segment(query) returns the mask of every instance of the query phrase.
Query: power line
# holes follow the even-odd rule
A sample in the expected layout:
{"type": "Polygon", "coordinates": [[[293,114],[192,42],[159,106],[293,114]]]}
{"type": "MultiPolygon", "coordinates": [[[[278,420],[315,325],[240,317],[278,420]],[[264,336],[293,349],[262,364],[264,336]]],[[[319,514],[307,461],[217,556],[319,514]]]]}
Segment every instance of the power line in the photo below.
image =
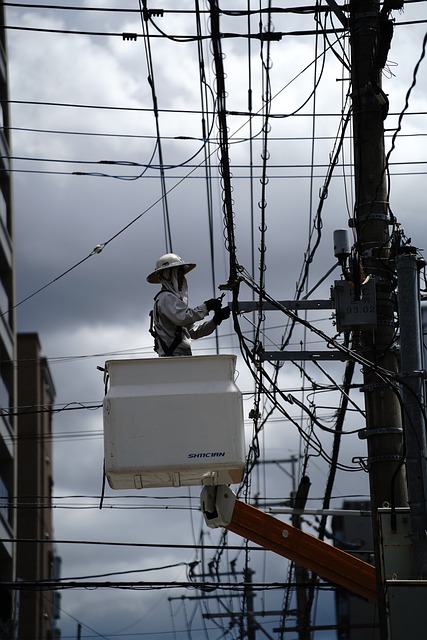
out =
{"type": "MultiPolygon", "coordinates": [[[[14,127],[4,127],[5,130],[33,133],[78,136],[88,136],[112,138],[125,138],[147,140],[156,140],[157,136],[151,135],[119,133],[98,132],[90,131],[75,131],[59,130],[24,127],[14,127]]],[[[285,142],[289,141],[296,142],[311,140],[313,136],[270,136],[268,140],[273,141],[285,142]]],[[[191,141],[203,142],[206,138],[194,136],[180,136],[162,135],[162,140],[170,140],[191,141]]],[[[427,133],[422,132],[410,133],[405,133],[399,132],[399,138],[419,138],[426,137],[427,133]]],[[[335,140],[337,137],[330,135],[316,135],[316,141],[328,141],[335,140]]],[[[251,137],[241,139],[234,137],[233,142],[236,143],[251,141],[256,138],[251,137]]],[[[392,137],[391,130],[385,137],[392,137]]],[[[344,139],[350,140],[349,135],[344,139]]]]}
{"type": "MultiPolygon", "coordinates": [[[[47,163],[57,164],[114,165],[122,167],[139,167],[148,168],[157,171],[162,169],[166,171],[174,169],[178,167],[189,168],[202,168],[201,163],[193,164],[187,162],[180,164],[166,164],[142,163],[133,161],[119,160],[86,160],[55,158],[35,157],[6,155],[0,156],[0,159],[5,159],[17,161],[47,163]]],[[[272,170],[285,169],[330,169],[330,164],[312,162],[314,163],[294,163],[290,164],[286,163],[270,163],[268,168],[272,170]]],[[[394,167],[402,166],[406,167],[423,165],[427,165],[427,160],[407,161],[402,161],[390,162],[387,166],[394,167]]],[[[235,170],[248,168],[246,164],[232,164],[235,170]]],[[[351,168],[353,164],[349,163],[340,163],[339,168],[351,168]]],[[[253,169],[263,169],[263,164],[253,164],[253,169]]],[[[217,168],[216,164],[207,164],[206,167],[210,169],[217,168]]],[[[263,173],[253,177],[258,178],[263,177],[263,173]]],[[[329,177],[327,174],[321,177],[329,177]]]]}
{"type": "MultiPolygon", "coordinates": [[[[144,33],[128,32],[111,32],[75,30],[55,28],[29,27],[6,24],[4,28],[11,31],[34,32],[46,34],[76,35],[83,36],[111,37],[120,38],[125,41],[131,40],[144,39],[144,33]]],[[[276,31],[274,35],[274,40],[278,41],[283,38],[296,37],[306,37],[316,35],[316,30],[311,29],[307,30],[276,31]]],[[[249,34],[239,33],[221,32],[221,39],[250,39],[263,41],[266,37],[261,33],[255,33],[249,34]]],[[[167,34],[168,38],[176,42],[195,42],[200,39],[207,40],[211,37],[207,35],[200,36],[196,35],[191,36],[180,34],[167,34]]],[[[413,25],[426,24],[427,20],[416,20],[414,21],[396,22],[394,26],[408,26],[413,25]]],[[[346,33],[346,30],[342,28],[333,28],[329,29],[323,29],[322,33],[325,35],[329,34],[334,36],[338,33],[346,33]]],[[[153,34],[149,37],[161,39],[167,36],[163,33],[153,34]]]]}
{"type": "MultiPolygon", "coordinates": [[[[42,106],[66,108],[106,110],[132,112],[141,112],[152,113],[153,109],[149,107],[131,107],[111,105],[104,105],[86,104],[65,102],[43,101],[6,99],[0,99],[0,103],[15,104],[33,106],[42,106]]],[[[178,114],[176,113],[201,115],[200,109],[186,109],[158,108],[159,113],[178,114]]],[[[226,116],[244,116],[248,118],[262,117],[262,111],[255,112],[241,111],[225,109],[226,116]]],[[[276,118],[286,118],[290,116],[298,118],[312,118],[312,113],[271,113],[269,117],[276,118]]],[[[342,118],[342,112],[337,112],[324,112],[316,113],[316,118],[342,118]]],[[[405,111],[405,117],[410,116],[423,116],[427,115],[427,111],[405,111]]],[[[389,112],[388,116],[399,116],[401,112],[389,112]]],[[[208,111],[209,115],[216,116],[216,111],[208,111]]],[[[273,95],[272,100],[277,97],[273,95]]]]}
{"type": "MultiPolygon", "coordinates": [[[[196,549],[217,550],[219,545],[210,545],[208,544],[198,545],[191,544],[155,543],[126,542],[108,541],[71,540],[63,539],[47,539],[43,538],[37,539],[18,538],[12,537],[7,538],[1,537],[0,542],[10,542],[28,544],[44,544],[71,545],[96,546],[126,547],[139,548],[164,549],[177,549],[192,550],[196,549]]],[[[228,550],[234,550],[239,551],[244,547],[241,545],[228,545],[228,550]]],[[[266,550],[260,547],[255,546],[250,549],[265,552],[266,550]]]]}
{"type": "MultiPolygon", "coordinates": [[[[81,6],[72,6],[48,4],[27,3],[3,2],[3,6],[28,9],[43,9],[65,11],[77,11],[78,13],[93,12],[120,13],[140,14],[140,9],[130,8],[97,7],[81,6]]],[[[188,10],[176,8],[174,9],[161,9],[162,13],[169,14],[194,14],[194,10],[188,10]]],[[[410,2],[415,0],[409,0],[410,2]]]]}
{"type": "MultiPolygon", "coordinates": [[[[247,587],[247,583],[243,582],[222,582],[196,581],[130,581],[126,582],[122,581],[66,581],[64,582],[52,580],[41,581],[21,580],[16,582],[8,581],[2,581],[2,587],[6,589],[19,590],[27,590],[31,589],[42,590],[92,589],[111,589],[138,590],[147,591],[169,589],[192,589],[196,588],[208,590],[212,590],[219,587],[225,591],[244,591],[247,587]]],[[[265,591],[273,591],[282,589],[288,584],[281,582],[251,582],[251,587],[256,590],[265,591]]],[[[331,585],[324,585],[323,588],[329,590],[334,588],[331,585]]]]}
{"type": "MultiPolygon", "coordinates": [[[[5,1],[2,5],[10,7],[29,9],[43,9],[65,11],[76,11],[80,13],[91,12],[133,13],[139,14],[141,10],[133,8],[125,8],[78,6],[72,6],[48,4],[9,2],[5,1]]],[[[287,7],[272,7],[268,10],[273,14],[283,14],[290,13],[305,14],[319,12],[326,12],[330,10],[328,7],[319,7],[316,5],[309,5],[303,7],[299,6],[287,7]]],[[[265,13],[265,9],[251,11],[245,10],[235,11],[220,9],[222,14],[238,17],[253,14],[265,13]]],[[[172,9],[161,9],[162,14],[195,14],[195,9],[185,9],[176,8],[172,9]]],[[[424,2],[426,0],[405,0],[405,5],[416,4],[424,2]]],[[[208,14],[208,10],[201,10],[199,13],[208,14]]]]}

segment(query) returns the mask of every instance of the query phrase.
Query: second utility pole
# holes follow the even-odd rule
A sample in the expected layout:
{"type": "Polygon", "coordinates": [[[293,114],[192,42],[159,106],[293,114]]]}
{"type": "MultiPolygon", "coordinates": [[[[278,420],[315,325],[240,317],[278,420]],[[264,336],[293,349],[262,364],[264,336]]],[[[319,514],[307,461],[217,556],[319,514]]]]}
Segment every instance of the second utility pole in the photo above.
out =
{"type": "Polygon", "coordinates": [[[359,342],[355,349],[373,365],[364,368],[363,375],[366,416],[366,432],[375,553],[381,634],[382,640],[387,638],[384,598],[384,582],[381,573],[381,556],[377,516],[377,509],[385,505],[407,506],[407,494],[403,460],[403,435],[400,403],[395,390],[374,369],[378,366],[392,372],[398,372],[398,359],[393,347],[395,336],[395,274],[390,259],[390,223],[386,177],[386,163],[384,149],[384,120],[387,114],[387,98],[381,88],[381,71],[385,65],[391,40],[392,25],[384,9],[380,14],[380,5],[378,0],[350,0],[351,70],[353,110],[355,175],[355,203],[354,224],[356,232],[356,256],[361,267],[354,270],[355,296],[361,295],[363,278],[375,276],[377,307],[377,327],[372,330],[363,330],[358,334],[359,342]]]}

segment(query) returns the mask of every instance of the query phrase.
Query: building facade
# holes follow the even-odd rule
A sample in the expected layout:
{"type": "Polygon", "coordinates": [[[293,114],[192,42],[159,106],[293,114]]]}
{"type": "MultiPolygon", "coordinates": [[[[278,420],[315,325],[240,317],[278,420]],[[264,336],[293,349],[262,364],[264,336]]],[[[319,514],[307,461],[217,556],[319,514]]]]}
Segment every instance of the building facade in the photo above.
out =
{"type": "MultiPolygon", "coordinates": [[[[55,397],[55,389],[46,359],[42,357],[38,335],[34,333],[19,333],[17,337],[18,366],[18,399],[19,413],[17,426],[18,438],[17,456],[18,466],[17,520],[16,571],[18,581],[38,581],[58,578],[60,561],[55,552],[52,515],[52,495],[53,479],[52,456],[52,407],[55,397]]],[[[59,593],[34,588],[19,590],[18,640],[50,640],[60,637],[57,621],[59,617],[59,593]]]]}
{"type": "MultiPolygon", "coordinates": [[[[16,511],[13,507],[16,483],[16,418],[12,409],[16,404],[16,379],[14,363],[16,356],[16,336],[14,307],[15,303],[14,280],[13,231],[12,196],[10,165],[9,158],[10,154],[7,55],[4,6],[0,1],[0,193],[0,418],[0,537],[3,541],[0,545],[0,581],[14,581],[16,574],[12,540],[16,532],[16,511]]],[[[7,589],[0,589],[0,640],[13,638],[15,614],[15,592],[7,589]]]]}
{"type": "MultiPolygon", "coordinates": [[[[334,545],[350,553],[356,553],[360,559],[374,565],[372,527],[369,501],[353,500],[345,500],[343,504],[343,515],[333,517],[332,526],[334,545]],[[352,511],[358,511],[360,515],[345,515],[345,510],[352,511]]],[[[335,591],[335,598],[337,622],[337,640],[379,640],[380,635],[377,606],[341,587],[337,587],[335,591]]]]}

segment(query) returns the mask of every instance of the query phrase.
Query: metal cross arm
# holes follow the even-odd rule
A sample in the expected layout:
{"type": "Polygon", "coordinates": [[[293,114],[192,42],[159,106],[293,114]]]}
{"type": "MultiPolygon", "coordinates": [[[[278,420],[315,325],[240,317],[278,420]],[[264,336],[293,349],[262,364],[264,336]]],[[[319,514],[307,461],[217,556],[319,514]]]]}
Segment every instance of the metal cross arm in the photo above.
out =
{"type": "MultiPolygon", "coordinates": [[[[280,310],[283,308],[291,310],[308,310],[333,309],[334,305],[332,299],[321,299],[317,300],[286,300],[278,301],[276,305],[270,302],[266,301],[259,302],[259,300],[247,301],[238,301],[238,309],[239,313],[255,312],[259,310],[266,311],[280,310]]],[[[232,304],[230,301],[229,305],[232,309],[232,304]]]]}
{"type": "Polygon", "coordinates": [[[271,361],[275,362],[284,361],[292,361],[294,362],[311,360],[312,361],[324,360],[335,361],[345,361],[350,359],[346,353],[336,350],[306,351],[301,350],[295,351],[282,350],[280,351],[268,351],[260,353],[260,359],[263,361],[271,361]]]}
{"type": "Polygon", "coordinates": [[[221,486],[204,486],[201,495],[201,506],[207,525],[212,528],[222,527],[284,557],[308,569],[325,579],[338,584],[372,602],[377,602],[375,567],[363,561],[252,506],[238,500],[229,487],[221,486]]]}

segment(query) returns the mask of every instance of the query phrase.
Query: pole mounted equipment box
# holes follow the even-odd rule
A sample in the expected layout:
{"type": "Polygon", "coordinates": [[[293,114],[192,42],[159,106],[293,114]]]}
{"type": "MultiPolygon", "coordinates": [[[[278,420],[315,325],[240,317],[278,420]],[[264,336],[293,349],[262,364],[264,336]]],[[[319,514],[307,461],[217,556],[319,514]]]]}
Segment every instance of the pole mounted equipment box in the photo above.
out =
{"type": "Polygon", "coordinates": [[[239,483],[243,476],[245,461],[245,450],[242,395],[234,382],[236,359],[234,355],[181,357],[114,360],[105,362],[105,372],[108,388],[103,404],[105,470],[111,489],[126,489],[239,483]]]}
{"type": "Polygon", "coordinates": [[[377,319],[376,285],[374,276],[372,276],[361,286],[361,295],[360,299],[355,299],[355,292],[353,284],[345,280],[339,280],[334,282],[334,286],[332,290],[332,298],[335,309],[336,324],[338,332],[348,331],[356,328],[364,330],[377,327],[377,319]]]}

